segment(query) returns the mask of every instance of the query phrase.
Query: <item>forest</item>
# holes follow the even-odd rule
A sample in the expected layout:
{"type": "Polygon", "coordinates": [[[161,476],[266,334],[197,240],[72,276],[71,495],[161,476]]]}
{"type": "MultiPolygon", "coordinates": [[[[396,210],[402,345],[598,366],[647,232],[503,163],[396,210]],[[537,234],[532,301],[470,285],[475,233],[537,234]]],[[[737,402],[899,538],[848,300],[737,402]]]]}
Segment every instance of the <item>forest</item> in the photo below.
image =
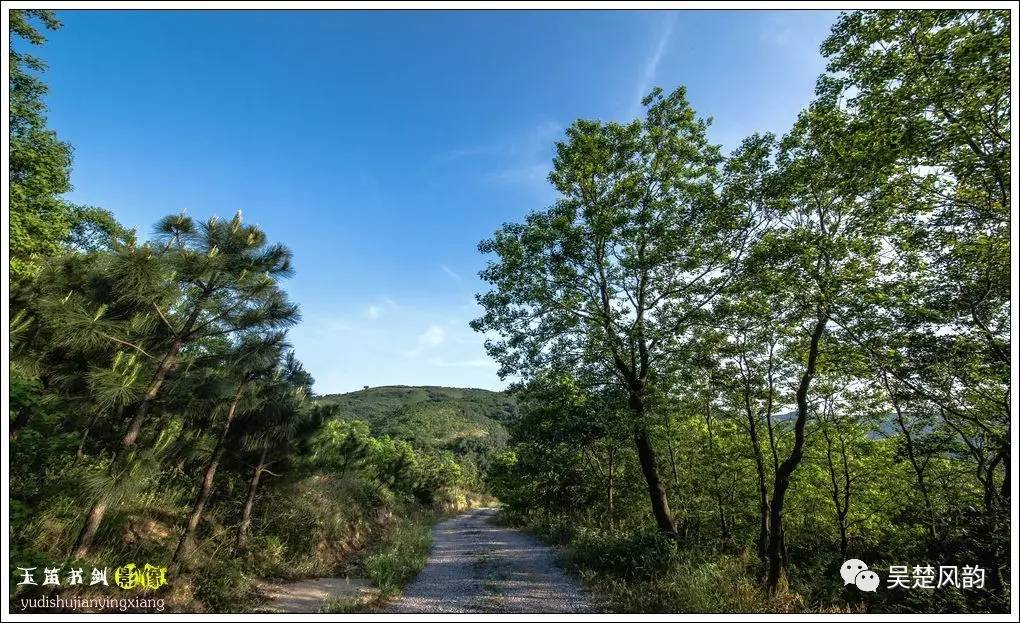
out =
{"type": "Polygon", "coordinates": [[[1007,10],[886,10],[842,13],[821,48],[828,68],[818,79],[815,95],[785,134],[754,133],[729,154],[709,139],[711,120],[693,109],[684,86],[648,93],[641,117],[627,122],[577,119],[557,144],[548,179],[559,198],[496,231],[478,247],[486,262],[475,329],[511,386],[507,393],[439,387],[378,387],[318,397],[286,334],[302,317],[284,287],[295,268],[289,248],[243,218],[170,214],[141,234],[120,224],[109,210],[70,203],[72,147],[47,126],[45,64],[30,52],[61,27],[55,13],[12,9],[10,58],[9,600],[48,593],[45,585],[19,585],[25,568],[85,567],[88,594],[87,570],[133,563],[166,569],[161,585],[146,587],[177,611],[245,612],[259,607],[258,580],[308,578],[353,570],[392,597],[425,566],[433,521],[470,507],[499,504],[499,522],[528,531],[559,548],[567,565],[608,612],[1009,612],[1011,584],[1010,309],[1010,16],[1007,10]],[[896,567],[982,569],[980,585],[887,588],[896,567]],[[861,559],[884,578],[879,591],[865,594],[840,578],[839,565],[861,559]]]}
{"type": "Polygon", "coordinates": [[[1010,183],[1009,16],[995,11],[879,11],[842,14],[821,48],[829,68],[817,81],[816,96],[785,135],[755,134],[728,155],[708,140],[709,120],[697,116],[683,87],[649,94],[644,118],[627,123],[578,120],[558,144],[549,179],[560,196],[553,206],[506,225],[479,246],[491,259],[482,276],[492,287],[478,298],[486,313],[473,326],[491,336],[486,346],[505,374],[518,376],[521,419],[492,477],[494,490],[514,520],[573,546],[580,567],[620,611],[742,611],[843,608],[888,611],[1008,611],[1010,548],[1010,183]],[[836,572],[845,559],[859,559],[884,573],[894,566],[980,566],[987,572],[983,588],[970,590],[887,589],[865,599],[836,572]]]}

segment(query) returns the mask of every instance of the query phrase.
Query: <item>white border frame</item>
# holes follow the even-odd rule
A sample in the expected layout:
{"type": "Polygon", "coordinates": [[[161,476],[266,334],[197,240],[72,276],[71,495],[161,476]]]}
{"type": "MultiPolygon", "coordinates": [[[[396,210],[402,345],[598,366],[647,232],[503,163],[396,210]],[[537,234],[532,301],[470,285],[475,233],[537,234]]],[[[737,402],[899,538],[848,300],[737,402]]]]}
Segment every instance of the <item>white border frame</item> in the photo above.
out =
{"type": "MultiPolygon", "coordinates": [[[[1009,9],[1011,13],[1011,61],[1017,59],[1019,10],[1013,2],[952,2],[798,2],[784,1],[678,2],[583,0],[574,2],[523,0],[518,2],[429,0],[420,2],[394,0],[366,1],[292,1],[261,0],[196,2],[192,1],[114,2],[109,0],[76,2],[61,0],[49,2],[4,1],[2,17],[5,49],[9,47],[8,9],[39,8],[62,10],[115,9],[126,10],[268,10],[582,10],[746,9],[848,10],[870,8],[990,8],[1009,9]]],[[[1018,520],[1017,477],[1018,455],[1015,450],[1010,453],[1012,481],[1011,506],[1011,577],[1010,614],[999,615],[977,614],[804,614],[788,615],[743,613],[723,614],[599,614],[595,615],[427,614],[397,615],[375,614],[141,614],[21,614],[10,610],[10,584],[8,568],[0,576],[0,588],[4,596],[6,620],[15,621],[66,619],[101,621],[158,617],[170,620],[282,621],[315,619],[346,620],[365,620],[476,621],[483,618],[513,621],[581,620],[640,621],[711,620],[725,621],[802,619],[832,621],[864,620],[881,621],[921,621],[942,620],[1015,621],[1018,611],[1017,577],[1018,565],[1018,520]]],[[[1017,72],[1015,63],[1011,62],[1011,138],[1013,149],[1011,160],[1011,224],[1016,224],[1018,212],[1017,148],[1017,72]]],[[[5,469],[9,454],[9,417],[5,417],[0,453],[5,463],[0,502],[3,515],[2,556],[9,567],[9,470],[5,469]]],[[[3,301],[9,300],[9,178],[5,174],[2,192],[4,211],[0,218],[3,260],[2,291],[3,301]]],[[[1016,336],[1018,320],[1017,297],[1020,250],[1017,229],[1011,225],[1011,338],[1016,336]]],[[[5,348],[0,367],[3,405],[9,414],[9,352],[5,348]]],[[[5,172],[9,170],[9,116],[5,113],[2,159],[5,172]]],[[[9,344],[10,307],[2,302],[2,335],[4,343],[9,344]]],[[[1018,396],[1018,373],[1015,365],[1011,370],[1011,405],[1015,412],[1018,396]]],[[[1011,418],[1011,448],[1017,448],[1018,430],[1011,418]]],[[[1010,339],[1011,361],[1016,363],[1018,351],[1016,339],[1010,339]]],[[[4,53],[2,61],[3,75],[9,79],[9,57],[4,53]]],[[[2,96],[5,111],[9,106],[9,92],[5,89],[2,96]]]]}

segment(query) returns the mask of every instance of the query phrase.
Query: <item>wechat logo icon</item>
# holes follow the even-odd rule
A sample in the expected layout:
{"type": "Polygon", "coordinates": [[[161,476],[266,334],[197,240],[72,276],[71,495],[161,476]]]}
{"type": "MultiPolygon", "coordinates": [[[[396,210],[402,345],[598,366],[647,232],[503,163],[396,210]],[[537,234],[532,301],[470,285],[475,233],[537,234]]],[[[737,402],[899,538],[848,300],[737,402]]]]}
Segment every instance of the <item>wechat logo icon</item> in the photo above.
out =
{"type": "Polygon", "coordinates": [[[868,569],[867,564],[858,559],[849,559],[843,563],[840,569],[840,574],[846,585],[853,584],[860,590],[864,592],[876,592],[880,583],[880,579],[877,573],[868,569]]]}

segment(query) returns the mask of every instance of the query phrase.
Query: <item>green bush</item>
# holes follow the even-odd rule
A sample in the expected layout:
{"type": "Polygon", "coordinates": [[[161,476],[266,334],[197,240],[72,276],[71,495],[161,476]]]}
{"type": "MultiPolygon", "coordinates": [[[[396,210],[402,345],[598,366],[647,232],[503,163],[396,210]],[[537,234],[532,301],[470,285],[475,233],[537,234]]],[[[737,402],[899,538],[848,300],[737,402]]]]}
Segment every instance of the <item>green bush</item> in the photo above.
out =
{"type": "Polygon", "coordinates": [[[381,528],[382,519],[393,507],[394,502],[392,494],[368,480],[353,476],[345,478],[317,475],[284,486],[278,494],[287,504],[265,504],[261,508],[258,524],[260,533],[273,539],[265,542],[275,553],[262,556],[263,570],[269,575],[286,578],[292,578],[331,574],[340,571],[373,537],[381,528]]]}
{"type": "Polygon", "coordinates": [[[251,554],[252,569],[257,573],[268,576],[277,575],[283,567],[286,559],[287,549],[283,541],[277,534],[256,536],[250,543],[248,550],[251,554]]]}
{"type": "Polygon", "coordinates": [[[414,516],[400,519],[391,530],[362,562],[361,567],[370,581],[385,592],[393,592],[398,590],[420,573],[427,561],[432,542],[431,523],[427,518],[414,516]]]}
{"type": "Polygon", "coordinates": [[[499,521],[524,527],[547,541],[565,546],[564,559],[581,575],[598,607],[613,612],[707,613],[712,612],[793,612],[804,610],[803,601],[795,593],[772,599],[763,591],[756,575],[757,559],[748,552],[723,555],[677,539],[663,537],[652,525],[632,530],[606,530],[569,515],[536,515],[529,517],[502,512],[499,521]]]}
{"type": "Polygon", "coordinates": [[[240,612],[244,610],[243,604],[247,602],[247,598],[252,593],[253,581],[244,573],[241,561],[234,559],[222,559],[204,568],[195,577],[195,596],[205,605],[208,610],[216,612],[240,612]]]}
{"type": "Polygon", "coordinates": [[[595,569],[627,580],[652,578],[662,573],[669,572],[681,562],[677,540],[663,537],[652,527],[635,532],[580,530],[572,543],[572,556],[579,566],[595,569]]]}
{"type": "Polygon", "coordinates": [[[791,594],[771,600],[747,572],[746,560],[740,557],[723,556],[713,560],[697,561],[678,559],[661,569],[655,574],[636,579],[629,579],[590,568],[582,571],[582,575],[592,588],[592,592],[605,608],[615,612],[704,613],[761,612],[793,612],[803,610],[803,604],[796,595],[791,594]]]}

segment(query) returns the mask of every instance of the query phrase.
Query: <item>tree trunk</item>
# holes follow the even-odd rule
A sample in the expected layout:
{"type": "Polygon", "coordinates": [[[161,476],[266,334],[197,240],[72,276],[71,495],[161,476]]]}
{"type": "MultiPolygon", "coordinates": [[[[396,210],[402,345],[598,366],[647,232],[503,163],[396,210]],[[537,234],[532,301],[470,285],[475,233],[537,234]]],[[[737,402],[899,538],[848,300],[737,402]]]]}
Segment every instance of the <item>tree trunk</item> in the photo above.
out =
{"type": "Polygon", "coordinates": [[[247,498],[243,508],[241,521],[238,530],[236,546],[239,549],[244,547],[250,528],[252,511],[257,490],[267,457],[268,448],[263,448],[259,459],[250,481],[247,498]]]}
{"type": "Polygon", "coordinates": [[[748,434],[751,438],[751,447],[754,453],[755,461],[755,470],[758,474],[758,540],[756,541],[758,560],[764,564],[768,559],[766,551],[768,547],[768,517],[769,513],[768,490],[768,475],[765,471],[765,455],[762,451],[761,441],[758,437],[758,424],[751,403],[750,388],[745,385],[744,405],[748,418],[748,434]]]}
{"type": "Polygon", "coordinates": [[[756,552],[759,560],[762,565],[768,563],[768,545],[770,534],[769,516],[771,507],[767,492],[763,495],[760,494],[759,511],[759,530],[756,545],[756,552]]]}
{"type": "Polygon", "coordinates": [[[680,486],[677,467],[672,439],[672,433],[673,435],[671,420],[669,412],[664,410],[664,420],[666,431],[667,446],[674,483],[677,488],[680,486]]]}
{"type": "Polygon", "coordinates": [[[615,448],[610,446],[608,450],[607,471],[608,471],[607,488],[608,514],[608,524],[611,531],[615,526],[614,477],[615,448]]]}
{"type": "Polygon", "coordinates": [[[84,429],[78,446],[73,464],[75,466],[79,465],[84,458],[84,450],[90,433],[92,422],[84,429]]]}
{"type": "MultiPolygon", "coordinates": [[[[712,472],[713,482],[713,493],[717,506],[720,529],[720,541],[725,547],[730,539],[722,493],[722,488],[720,482],[721,477],[718,469],[713,468],[712,472]]],[[[710,462],[713,466],[717,466],[719,462],[715,449],[711,407],[711,379],[706,394],[706,405],[705,418],[709,442],[709,452],[710,462]]]]}
{"type": "MultiPolygon", "coordinates": [[[[108,473],[113,475],[136,442],[142,426],[151,404],[155,399],[175,361],[176,356],[183,344],[179,338],[172,344],[170,349],[161,361],[155,372],[152,380],[127,430],[120,443],[120,447],[111,462],[108,473]]],[[[77,559],[87,556],[92,544],[93,539],[104,516],[108,505],[108,501],[100,499],[91,508],[73,549],[71,559],[77,559]]]]}
{"type": "Polygon", "coordinates": [[[1011,455],[1010,448],[1007,444],[1005,448],[1005,456],[1002,463],[1003,469],[1003,478],[1000,491],[1000,496],[1004,502],[1005,507],[1009,507],[1011,492],[1011,455]]]}
{"type": "Polygon", "coordinates": [[[14,420],[11,422],[9,430],[9,440],[15,440],[20,430],[29,422],[31,415],[30,409],[20,409],[18,412],[14,420]]]}
{"type": "MultiPolygon", "coordinates": [[[[997,451],[985,469],[986,475],[983,483],[985,488],[984,504],[989,528],[989,551],[985,557],[989,571],[988,586],[989,590],[997,594],[1001,594],[1004,586],[1003,580],[1004,568],[1008,574],[1008,532],[1004,539],[1001,533],[1003,524],[1008,526],[1008,506],[1004,506],[1002,502],[1008,502],[1008,497],[1004,499],[999,499],[1000,490],[996,483],[996,473],[1000,464],[1009,457],[1007,452],[1004,448],[997,451]],[[1007,544],[1005,551],[999,546],[1003,539],[1007,544]]],[[[1004,480],[1008,480],[1008,467],[1005,467],[1004,480]]]]}
{"type": "Polygon", "coordinates": [[[785,499],[790,483],[790,478],[802,459],[804,442],[804,430],[808,415],[808,390],[815,374],[820,341],[828,321],[828,314],[824,312],[817,319],[811,336],[806,367],[796,392],[797,414],[794,430],[794,445],[789,456],[780,464],[776,473],[770,513],[770,533],[767,551],[769,565],[766,584],[770,594],[777,594],[785,583],[787,574],[785,550],[785,537],[783,527],[783,510],[785,499]]]}
{"type": "MultiPolygon", "coordinates": [[[[848,516],[851,499],[851,478],[845,445],[842,432],[837,428],[837,434],[840,442],[841,474],[837,475],[837,468],[833,456],[833,442],[829,430],[829,422],[822,425],[822,432],[826,445],[826,461],[830,479],[830,494],[834,505],[836,522],[839,534],[840,560],[846,560],[848,552],[848,516]]],[[[834,421],[833,426],[839,426],[834,421]]]]}
{"type": "Polygon", "coordinates": [[[71,557],[73,559],[79,559],[88,555],[88,551],[101,523],[101,521],[108,507],[108,501],[103,498],[99,498],[93,505],[90,510],[85,523],[79,535],[71,557]]]}
{"type": "Polygon", "coordinates": [[[179,569],[184,558],[190,553],[194,534],[199,524],[213,487],[216,472],[226,448],[226,443],[231,425],[235,417],[236,409],[245,386],[243,381],[238,387],[228,410],[227,416],[216,445],[205,470],[200,490],[195,502],[184,531],[169,565],[171,570],[175,572],[179,569]]]}
{"type": "Polygon", "coordinates": [[[887,374],[883,370],[882,375],[884,384],[897,417],[897,422],[905,443],[908,459],[913,469],[926,514],[926,529],[929,553],[932,553],[938,538],[936,524],[936,517],[933,505],[931,501],[925,471],[925,465],[918,458],[913,438],[903,414],[899,398],[890,385],[887,374]]]}
{"type": "Polygon", "coordinates": [[[838,523],[840,539],[840,560],[846,560],[848,556],[848,550],[849,546],[848,542],[846,516],[840,516],[838,523]]]}
{"type": "MultiPolygon", "coordinates": [[[[151,405],[157,396],[168,374],[177,365],[177,356],[184,344],[191,338],[190,334],[204,307],[205,302],[213,291],[207,286],[196,302],[182,329],[157,367],[152,380],[128,427],[127,431],[121,441],[121,445],[110,464],[109,473],[113,475],[120,461],[135,444],[151,405]]],[[[88,554],[95,534],[108,506],[108,501],[101,500],[96,502],[90,510],[85,523],[73,548],[72,559],[82,558],[88,554]]]]}
{"type": "Polygon", "coordinates": [[[659,477],[654,449],[648,436],[644,421],[645,404],[640,394],[632,393],[629,402],[638,424],[634,435],[635,443],[642,472],[647,484],[653,516],[660,532],[671,537],[676,537],[676,528],[669,507],[666,491],[659,477]]]}
{"type": "Polygon", "coordinates": [[[199,524],[212,489],[216,472],[224,451],[224,447],[218,445],[206,467],[201,488],[181,538],[170,562],[169,568],[171,572],[176,573],[179,569],[183,560],[190,552],[192,548],[193,536],[199,524]]]}

